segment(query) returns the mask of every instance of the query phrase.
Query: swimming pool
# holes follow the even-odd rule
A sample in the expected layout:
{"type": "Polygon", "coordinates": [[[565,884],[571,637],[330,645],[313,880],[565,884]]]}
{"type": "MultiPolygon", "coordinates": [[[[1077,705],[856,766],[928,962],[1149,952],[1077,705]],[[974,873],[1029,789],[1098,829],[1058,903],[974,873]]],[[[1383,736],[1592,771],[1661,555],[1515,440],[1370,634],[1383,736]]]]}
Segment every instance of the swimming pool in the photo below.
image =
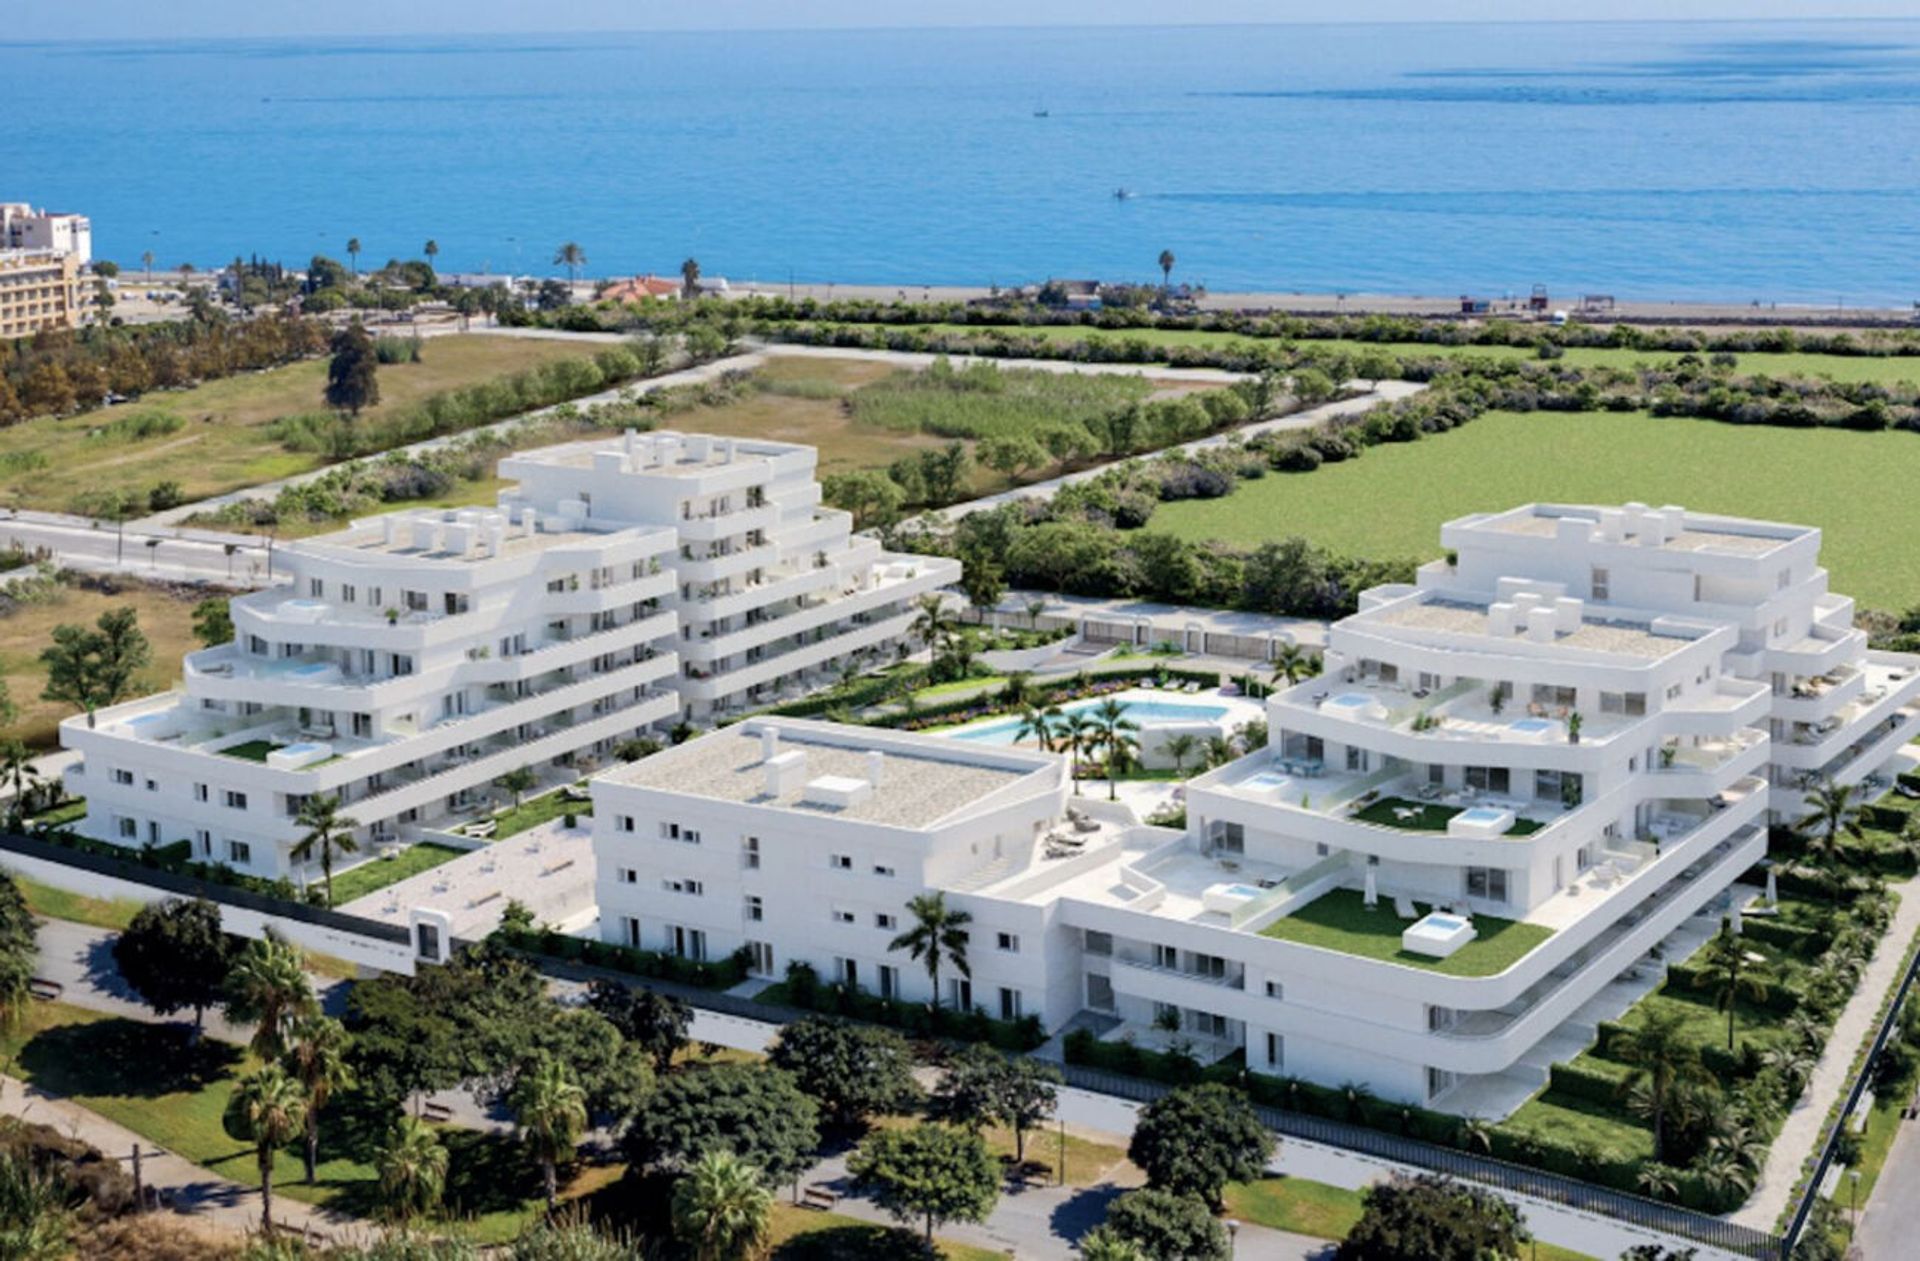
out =
{"type": "Polygon", "coordinates": [[[1490,825],[1499,821],[1506,817],[1508,812],[1490,807],[1479,806],[1464,810],[1458,817],[1462,822],[1485,825],[1490,825]]]}
{"type": "Polygon", "coordinates": [[[1466,921],[1455,916],[1437,913],[1430,913],[1421,921],[1428,927],[1443,932],[1451,932],[1466,926],[1466,921]]]}
{"type": "MultiPolygon", "coordinates": [[[[1143,699],[1134,700],[1122,699],[1120,703],[1127,719],[1145,727],[1176,722],[1218,722],[1228,716],[1229,708],[1222,705],[1196,704],[1143,699]]],[[[1014,744],[1021,726],[1021,720],[1011,719],[959,729],[948,733],[951,738],[979,743],[1007,745],[1014,744]]],[[[1108,697],[1071,703],[1062,707],[1062,715],[1076,714],[1091,715],[1108,697]]]]}

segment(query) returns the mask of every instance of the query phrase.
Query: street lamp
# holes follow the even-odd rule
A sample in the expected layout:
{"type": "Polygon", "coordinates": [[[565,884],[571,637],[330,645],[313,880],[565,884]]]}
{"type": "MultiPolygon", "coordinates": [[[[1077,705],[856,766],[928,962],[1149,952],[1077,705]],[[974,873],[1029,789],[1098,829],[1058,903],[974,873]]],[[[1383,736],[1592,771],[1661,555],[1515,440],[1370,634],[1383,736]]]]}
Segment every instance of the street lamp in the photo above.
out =
{"type": "Polygon", "coordinates": [[[1229,1258],[1235,1256],[1237,1235],[1242,1223],[1237,1219],[1229,1219],[1225,1222],[1228,1231],[1230,1244],[1229,1251],[1229,1258]]]}

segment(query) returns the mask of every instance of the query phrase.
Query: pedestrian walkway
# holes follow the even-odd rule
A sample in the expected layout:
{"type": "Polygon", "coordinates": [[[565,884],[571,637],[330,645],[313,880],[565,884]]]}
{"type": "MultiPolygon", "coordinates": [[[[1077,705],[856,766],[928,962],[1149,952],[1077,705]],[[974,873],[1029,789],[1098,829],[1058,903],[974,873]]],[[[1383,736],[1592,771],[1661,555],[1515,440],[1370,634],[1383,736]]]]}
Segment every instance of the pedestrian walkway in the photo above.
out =
{"type": "Polygon", "coordinates": [[[1891,925],[1837,1020],[1801,1096],[1787,1116],[1772,1145],[1753,1192],[1744,1206],[1729,1217],[1731,1221],[1758,1229],[1771,1229],[1788,1205],[1802,1169],[1823,1138],[1827,1116],[1849,1086],[1853,1061],[1864,1042],[1873,1035],[1883,1000],[1900,977],[1908,945],[1920,931],[1920,876],[1890,887],[1899,900],[1891,925]]]}

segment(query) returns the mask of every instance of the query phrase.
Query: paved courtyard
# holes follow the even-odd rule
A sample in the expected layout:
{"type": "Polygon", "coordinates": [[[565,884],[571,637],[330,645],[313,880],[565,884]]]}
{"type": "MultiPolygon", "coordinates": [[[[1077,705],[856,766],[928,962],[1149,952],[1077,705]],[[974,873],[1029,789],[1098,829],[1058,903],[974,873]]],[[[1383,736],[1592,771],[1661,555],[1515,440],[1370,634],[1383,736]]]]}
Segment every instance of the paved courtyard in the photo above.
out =
{"type": "Polygon", "coordinates": [[[532,909],[536,921],[561,926],[594,913],[595,860],[591,843],[591,820],[585,817],[572,829],[558,819],[510,836],[350,902],[340,908],[347,913],[405,926],[412,909],[425,906],[451,915],[455,937],[471,940],[484,937],[496,927],[508,903],[516,899],[532,909]]]}

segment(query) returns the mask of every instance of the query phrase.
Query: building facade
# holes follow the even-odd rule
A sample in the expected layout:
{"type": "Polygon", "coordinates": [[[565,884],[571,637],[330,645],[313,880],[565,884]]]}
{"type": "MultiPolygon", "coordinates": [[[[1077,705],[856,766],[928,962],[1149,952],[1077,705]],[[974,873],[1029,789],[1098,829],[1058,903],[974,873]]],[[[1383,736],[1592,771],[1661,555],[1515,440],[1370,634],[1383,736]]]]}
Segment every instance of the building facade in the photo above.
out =
{"type": "Polygon", "coordinates": [[[275,551],[289,583],[232,600],[235,642],[189,655],[182,690],[66,721],[61,741],[84,756],[66,775],[69,791],[88,798],[87,835],[132,846],[190,841],[194,856],[270,877],[297,872],[288,852],[304,833],[296,818],[308,798],[333,795],[375,848],[486,813],[500,775],[528,766],[558,784],[609,760],[620,741],[809,687],[847,667],[891,659],[915,598],[958,577],[955,562],[886,555],[869,539],[852,537],[848,515],[819,507],[811,448],[670,434],[629,435],[513,455],[501,475],[521,479],[493,508],[392,513],[275,551]]]}
{"type": "Polygon", "coordinates": [[[1359,613],[1331,627],[1324,674],[1269,698],[1269,747],[1188,781],[1184,831],[1104,821],[1105,805],[1069,797],[1060,759],[933,737],[760,719],[596,779],[595,837],[603,938],[714,959],[743,948],[766,976],[800,959],[831,979],[914,1000],[928,997],[927,976],[889,946],[914,895],[938,889],[973,917],[970,985],[948,975],[940,997],[1059,1028],[1073,1020],[1152,1047],[1182,1042],[1207,1059],[1242,1050],[1251,1069],[1334,1084],[1358,1080],[1383,1097],[1494,1117],[1518,1105],[1618,1007],[1618,979],[1658,973],[1657,946],[1690,948],[1747,896],[1732,887],[1765,856],[1768,821],[1796,817],[1811,782],[1879,780],[1920,730],[1920,658],[1868,651],[1846,599],[1828,593],[1815,530],[1660,509],[1539,505],[1448,523],[1441,536],[1455,558],[1422,567],[1416,583],[1368,591],[1359,613]]]}
{"type": "Polygon", "coordinates": [[[85,268],[91,259],[91,230],[88,218],[75,214],[49,213],[22,203],[0,203],[0,340],[28,336],[46,329],[79,328],[91,304],[85,268]]]}
{"type": "Polygon", "coordinates": [[[0,250],[17,250],[73,255],[82,268],[91,262],[91,224],[87,216],[71,213],[48,212],[23,203],[0,203],[0,250]]]}

